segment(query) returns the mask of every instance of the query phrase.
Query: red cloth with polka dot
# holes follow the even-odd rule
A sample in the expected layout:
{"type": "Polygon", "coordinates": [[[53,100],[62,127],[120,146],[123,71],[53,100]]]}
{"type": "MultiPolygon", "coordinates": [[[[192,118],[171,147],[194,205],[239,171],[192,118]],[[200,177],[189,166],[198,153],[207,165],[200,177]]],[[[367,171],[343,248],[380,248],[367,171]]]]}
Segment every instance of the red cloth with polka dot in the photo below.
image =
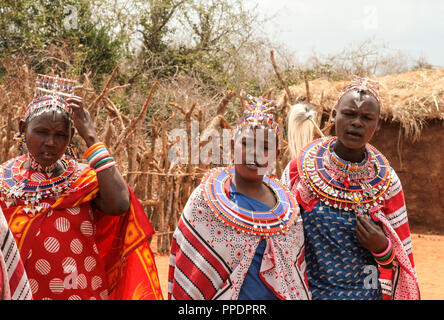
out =
{"type": "MultiPolygon", "coordinates": [[[[128,187],[130,194],[130,209],[121,216],[109,216],[92,207],[91,202],[97,195],[99,188],[96,173],[87,166],[81,170],[77,168],[79,176],[60,196],[45,198],[38,203],[39,212],[29,211],[29,202],[17,198],[12,205],[7,201],[0,200],[0,204],[15,239],[27,273],[34,300],[45,299],[70,300],[83,299],[163,299],[153,254],[149,246],[149,240],[154,231],[143,209],[132,190],[128,187]]],[[[42,181],[49,180],[48,176],[39,172],[22,169],[20,174],[27,179],[42,181]]],[[[5,168],[3,163],[0,167],[0,172],[5,168]]]]}
{"type": "Polygon", "coordinates": [[[63,210],[49,210],[34,239],[33,244],[24,263],[30,282],[33,298],[38,300],[53,299],[73,300],[88,299],[107,299],[108,295],[105,270],[100,258],[94,236],[94,223],[89,203],[85,203],[80,206],[63,210]]]}

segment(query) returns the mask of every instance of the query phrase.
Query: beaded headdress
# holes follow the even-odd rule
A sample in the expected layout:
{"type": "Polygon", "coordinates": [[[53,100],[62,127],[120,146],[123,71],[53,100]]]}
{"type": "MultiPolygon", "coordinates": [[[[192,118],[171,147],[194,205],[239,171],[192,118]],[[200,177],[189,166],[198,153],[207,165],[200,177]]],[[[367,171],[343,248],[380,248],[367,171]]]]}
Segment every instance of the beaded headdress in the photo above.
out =
{"type": "Polygon", "coordinates": [[[25,120],[28,120],[30,116],[41,110],[49,110],[46,108],[51,108],[55,110],[59,109],[64,111],[71,115],[72,111],[68,104],[63,97],[69,97],[73,96],[74,90],[75,80],[73,80],[62,78],[39,74],[36,80],[36,87],[34,93],[34,99],[27,107],[25,113],[25,120]]]}
{"type": "Polygon", "coordinates": [[[269,113],[272,109],[273,111],[275,102],[274,100],[268,100],[261,97],[253,97],[249,95],[246,105],[246,109],[243,113],[247,114],[243,119],[237,126],[235,130],[235,134],[241,131],[245,126],[254,127],[267,127],[273,130],[278,137],[279,129],[278,125],[273,119],[273,114],[269,113]]]}
{"type": "Polygon", "coordinates": [[[338,98],[337,102],[340,103],[339,102],[344,95],[351,91],[356,90],[364,90],[369,92],[375,97],[381,107],[382,105],[382,100],[378,93],[379,89],[379,82],[373,80],[367,79],[369,78],[356,77],[351,83],[351,84],[344,89],[343,89],[338,98]]]}

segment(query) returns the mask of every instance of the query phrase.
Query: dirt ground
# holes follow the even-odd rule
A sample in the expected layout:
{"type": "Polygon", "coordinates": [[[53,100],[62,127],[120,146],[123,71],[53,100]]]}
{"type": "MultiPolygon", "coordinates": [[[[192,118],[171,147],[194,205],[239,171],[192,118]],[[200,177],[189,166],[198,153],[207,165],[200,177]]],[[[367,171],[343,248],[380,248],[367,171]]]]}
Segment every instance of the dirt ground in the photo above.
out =
{"type": "MultiPolygon", "coordinates": [[[[412,234],[413,252],[421,293],[421,298],[424,300],[444,300],[444,278],[441,272],[443,271],[444,265],[444,236],[416,234],[412,234]]],[[[161,256],[156,254],[155,257],[163,293],[166,300],[168,290],[167,292],[169,256],[161,256]]],[[[153,245],[157,241],[152,241],[153,245]]],[[[156,252],[154,247],[152,251],[156,252]]]]}

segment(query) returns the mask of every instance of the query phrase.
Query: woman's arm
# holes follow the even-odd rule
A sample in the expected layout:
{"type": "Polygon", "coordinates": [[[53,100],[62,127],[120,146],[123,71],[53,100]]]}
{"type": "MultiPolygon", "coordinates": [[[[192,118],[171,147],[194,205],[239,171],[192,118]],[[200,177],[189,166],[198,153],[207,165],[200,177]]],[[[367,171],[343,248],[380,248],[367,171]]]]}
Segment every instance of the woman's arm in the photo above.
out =
{"type": "MultiPolygon", "coordinates": [[[[95,207],[106,214],[117,216],[123,214],[129,209],[130,201],[130,194],[126,183],[116,166],[113,166],[97,173],[97,177],[99,185],[99,190],[98,195],[92,202],[95,207]]],[[[79,134],[89,147],[98,142],[99,141],[95,127],[82,99],[76,96],[66,99],[73,111],[73,119],[74,125],[79,134]]]]}

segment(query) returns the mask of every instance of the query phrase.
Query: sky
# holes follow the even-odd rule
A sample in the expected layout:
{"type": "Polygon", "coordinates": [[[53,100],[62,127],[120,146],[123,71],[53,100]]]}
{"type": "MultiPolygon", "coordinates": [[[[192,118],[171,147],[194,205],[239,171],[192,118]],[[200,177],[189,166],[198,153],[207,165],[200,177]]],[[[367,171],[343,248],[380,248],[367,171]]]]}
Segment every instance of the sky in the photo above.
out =
{"type": "Polygon", "coordinates": [[[444,1],[440,0],[362,0],[358,1],[342,0],[251,0],[265,17],[272,18],[262,27],[270,37],[284,44],[299,57],[303,58],[308,56],[314,49],[317,53],[324,54],[335,53],[352,44],[361,43],[367,39],[374,39],[375,42],[387,45],[390,49],[399,50],[416,60],[421,57],[433,65],[444,67],[444,1]]]}

